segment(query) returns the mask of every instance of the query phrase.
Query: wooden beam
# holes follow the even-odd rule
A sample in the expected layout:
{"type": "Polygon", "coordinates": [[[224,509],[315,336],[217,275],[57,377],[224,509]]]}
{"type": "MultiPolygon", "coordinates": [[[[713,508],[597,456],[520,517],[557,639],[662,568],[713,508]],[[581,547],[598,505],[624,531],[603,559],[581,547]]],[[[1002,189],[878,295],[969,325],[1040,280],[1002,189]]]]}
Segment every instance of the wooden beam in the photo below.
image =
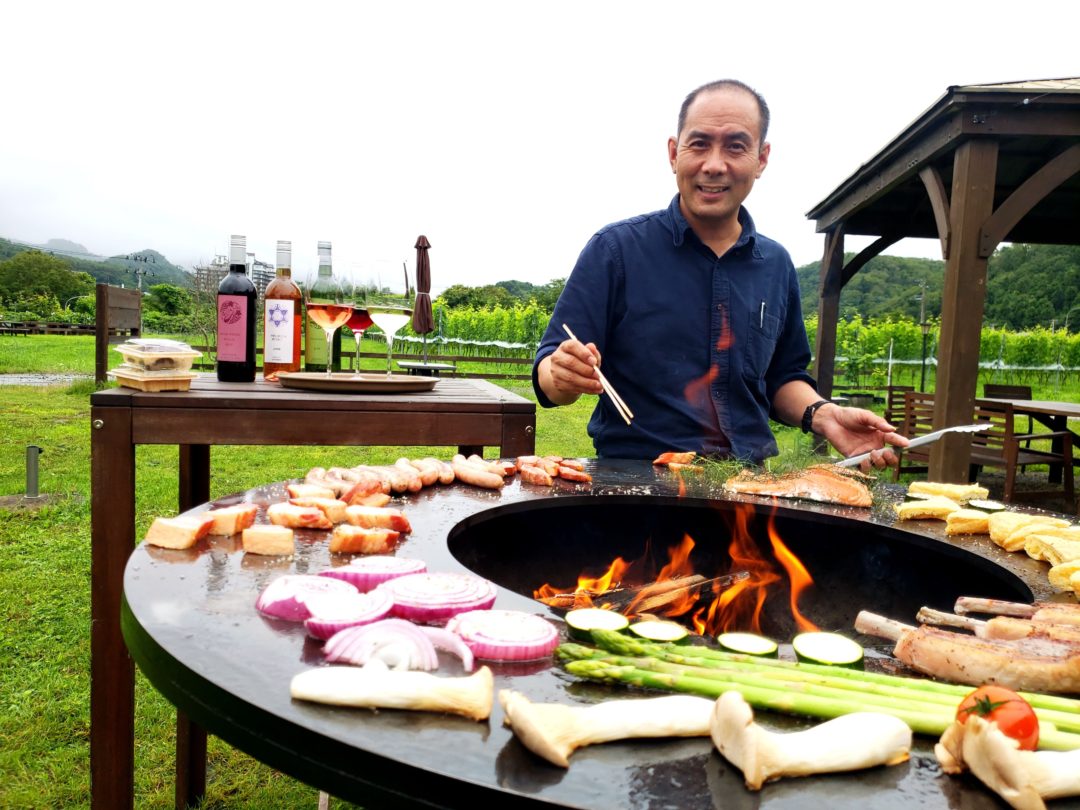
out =
{"type": "Polygon", "coordinates": [[[1001,106],[973,105],[966,108],[960,118],[964,135],[984,137],[988,136],[999,137],[1035,136],[1042,137],[1080,137],[1080,113],[1073,104],[1054,109],[1025,107],[1019,100],[1009,107],[1001,106]]]}
{"type": "MultiPolygon", "coordinates": [[[[979,350],[986,289],[987,259],[979,255],[979,239],[983,226],[992,213],[997,170],[998,144],[995,139],[972,139],[959,146],[955,153],[950,213],[952,240],[946,271],[942,305],[940,346],[934,417],[934,428],[970,423],[972,419],[977,381],[979,350]]],[[[930,455],[929,476],[931,480],[946,482],[967,481],[971,439],[969,434],[951,434],[934,445],[930,455]]]]}
{"type": "Polygon", "coordinates": [[[989,257],[997,246],[1027,213],[1048,194],[1080,171],[1080,142],[1073,145],[1046,163],[1021,184],[994,212],[986,222],[980,234],[979,253],[980,257],[989,257]]]}
{"type": "Polygon", "coordinates": [[[879,255],[883,251],[903,238],[902,231],[897,233],[885,235],[880,237],[861,251],[844,266],[841,281],[841,286],[845,286],[853,277],[859,271],[872,259],[879,255]]]}
{"type": "Polygon", "coordinates": [[[836,337],[839,309],[839,301],[842,285],[843,248],[844,243],[843,226],[839,225],[827,234],[820,272],[820,292],[817,330],[815,338],[815,375],[820,396],[831,399],[835,369],[836,337]]]}
{"type": "Polygon", "coordinates": [[[886,194],[913,176],[924,166],[955,148],[963,129],[958,113],[943,120],[934,128],[920,135],[917,141],[907,143],[880,161],[877,170],[868,175],[858,174],[806,215],[815,220],[817,232],[826,232],[877,198],[886,194]]]}
{"type": "Polygon", "coordinates": [[[943,259],[947,261],[949,254],[949,245],[951,237],[951,229],[949,221],[949,199],[940,172],[932,166],[926,166],[918,173],[929,196],[940,241],[943,259]]]}

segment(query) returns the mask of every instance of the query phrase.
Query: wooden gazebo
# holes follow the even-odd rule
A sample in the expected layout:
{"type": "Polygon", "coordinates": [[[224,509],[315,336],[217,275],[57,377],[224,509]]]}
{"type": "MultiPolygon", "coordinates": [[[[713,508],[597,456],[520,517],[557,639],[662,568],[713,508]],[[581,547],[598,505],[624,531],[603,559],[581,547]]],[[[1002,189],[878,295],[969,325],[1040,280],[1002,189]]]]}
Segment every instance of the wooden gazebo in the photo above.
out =
{"type": "MultiPolygon", "coordinates": [[[[873,257],[904,237],[938,238],[946,264],[934,420],[935,427],[971,422],[976,392],[980,334],[984,308],[988,258],[1001,242],[1080,245],[1080,78],[950,87],[942,97],[807,214],[826,237],[821,272],[819,319],[815,350],[817,379],[823,397],[832,394],[840,290],[873,257]],[[877,240],[844,263],[844,236],[849,234],[877,236],[877,240]]],[[[930,477],[944,481],[966,481],[971,437],[955,434],[935,445],[930,462],[930,477]]]]}

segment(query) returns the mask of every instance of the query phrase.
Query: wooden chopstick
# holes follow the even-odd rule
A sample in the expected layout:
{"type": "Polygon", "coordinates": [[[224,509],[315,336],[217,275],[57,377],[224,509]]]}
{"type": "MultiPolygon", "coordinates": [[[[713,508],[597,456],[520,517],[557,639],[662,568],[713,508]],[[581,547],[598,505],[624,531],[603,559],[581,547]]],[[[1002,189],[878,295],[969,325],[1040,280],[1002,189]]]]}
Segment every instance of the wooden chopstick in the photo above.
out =
{"type": "MultiPolygon", "coordinates": [[[[630,425],[634,415],[600,370],[599,367],[595,367],[598,378],[604,390],[608,395],[622,419],[623,418],[627,425],[630,425]]],[[[561,326],[571,339],[581,342],[565,323],[561,326]]]]}

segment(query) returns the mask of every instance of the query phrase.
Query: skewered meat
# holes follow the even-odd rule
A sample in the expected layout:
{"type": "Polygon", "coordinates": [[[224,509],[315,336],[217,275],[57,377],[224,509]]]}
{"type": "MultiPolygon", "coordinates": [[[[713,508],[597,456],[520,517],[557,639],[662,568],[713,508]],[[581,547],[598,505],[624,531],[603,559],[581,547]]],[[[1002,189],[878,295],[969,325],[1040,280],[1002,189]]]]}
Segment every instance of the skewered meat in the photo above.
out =
{"type": "Polygon", "coordinates": [[[827,503],[868,507],[872,504],[871,494],[864,481],[866,477],[831,465],[816,465],[799,471],[782,475],[777,475],[745,469],[724,484],[724,489],[729,492],[744,494],[804,499],[827,503]]]}
{"type": "Polygon", "coordinates": [[[856,618],[855,629],[860,632],[897,641],[893,653],[900,661],[925,674],[959,683],[975,685],[995,683],[1017,690],[1080,694],[1080,644],[1051,639],[1030,637],[1011,641],[991,640],[926,626],[914,627],[863,611],[856,618]]]}

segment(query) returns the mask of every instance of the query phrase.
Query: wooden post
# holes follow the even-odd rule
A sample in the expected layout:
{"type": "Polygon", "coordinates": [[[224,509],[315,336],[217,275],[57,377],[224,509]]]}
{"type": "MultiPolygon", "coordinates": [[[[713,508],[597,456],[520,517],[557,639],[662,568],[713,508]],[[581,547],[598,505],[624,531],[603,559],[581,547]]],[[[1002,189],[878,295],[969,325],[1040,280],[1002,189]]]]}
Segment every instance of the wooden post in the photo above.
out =
{"type": "Polygon", "coordinates": [[[819,313],[815,345],[815,358],[814,371],[820,395],[824,398],[831,398],[835,372],[836,337],[839,313],[839,300],[842,288],[844,239],[842,224],[827,233],[820,274],[820,290],[819,313]]]}
{"type": "Polygon", "coordinates": [[[108,351],[110,343],[117,342],[119,333],[124,332],[133,337],[141,337],[141,291],[108,286],[100,283],[96,285],[95,343],[95,382],[100,385],[106,381],[108,365],[108,351]]]}
{"type": "MultiPolygon", "coordinates": [[[[998,148],[996,139],[977,138],[961,144],[955,152],[950,212],[952,238],[947,262],[942,304],[941,330],[934,418],[934,428],[971,423],[977,383],[979,350],[986,289],[987,259],[980,256],[980,235],[993,210],[998,148]]],[[[966,434],[950,434],[934,445],[930,455],[929,478],[947,483],[968,481],[971,437],[966,434]]]]}
{"type": "Polygon", "coordinates": [[[109,332],[108,326],[109,284],[97,283],[96,288],[95,325],[95,383],[100,386],[105,383],[107,374],[108,362],[109,332]]]}

